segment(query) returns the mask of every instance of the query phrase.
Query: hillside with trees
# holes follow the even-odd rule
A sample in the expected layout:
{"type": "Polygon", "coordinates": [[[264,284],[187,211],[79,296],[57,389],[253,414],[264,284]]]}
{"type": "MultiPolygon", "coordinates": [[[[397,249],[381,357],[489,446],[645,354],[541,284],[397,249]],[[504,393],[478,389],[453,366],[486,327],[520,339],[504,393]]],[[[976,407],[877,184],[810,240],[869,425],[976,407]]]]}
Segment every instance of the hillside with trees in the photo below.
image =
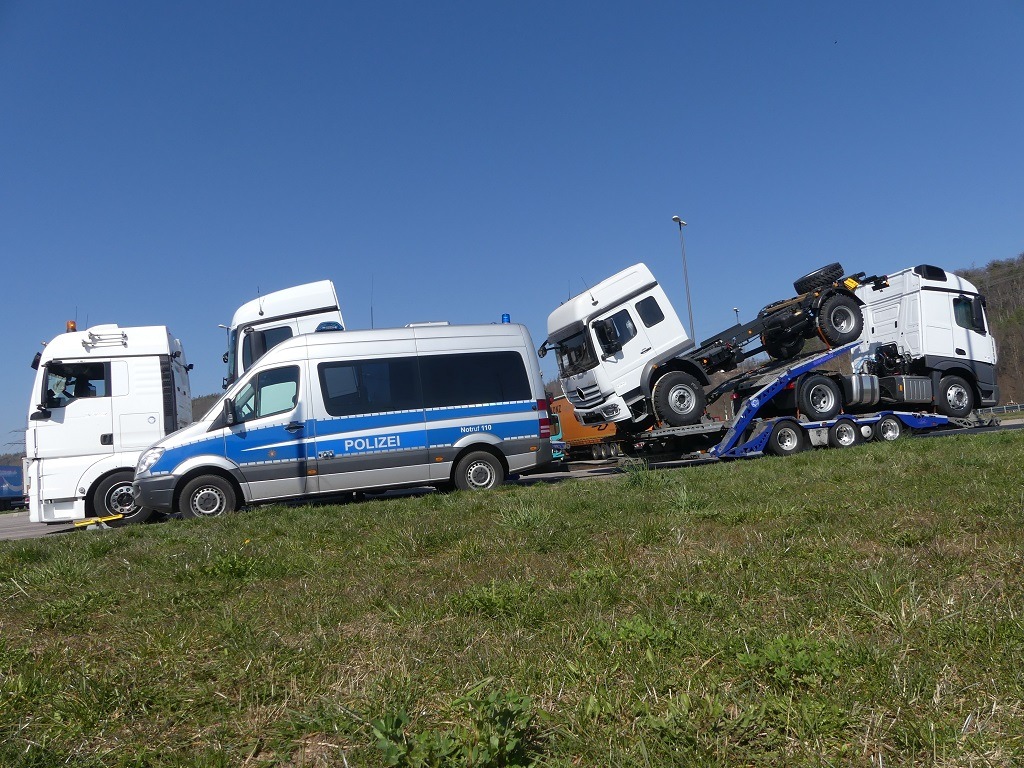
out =
{"type": "Polygon", "coordinates": [[[997,371],[1001,394],[1001,403],[1021,402],[1024,397],[1024,253],[1020,253],[1016,258],[992,261],[983,268],[962,269],[957,272],[974,283],[987,300],[987,311],[991,331],[996,340],[999,359],[997,371]]]}

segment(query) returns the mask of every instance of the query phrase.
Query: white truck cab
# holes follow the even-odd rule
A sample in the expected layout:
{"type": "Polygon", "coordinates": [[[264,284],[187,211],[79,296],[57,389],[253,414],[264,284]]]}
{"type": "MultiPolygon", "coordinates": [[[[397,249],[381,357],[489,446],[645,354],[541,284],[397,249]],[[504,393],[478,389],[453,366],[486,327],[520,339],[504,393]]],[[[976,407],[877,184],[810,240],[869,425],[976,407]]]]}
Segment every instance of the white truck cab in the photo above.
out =
{"type": "Polygon", "coordinates": [[[973,284],[961,277],[933,265],[920,265],[889,274],[884,287],[861,286],[856,292],[863,302],[865,326],[862,342],[852,355],[853,371],[875,374],[879,379],[883,397],[896,401],[902,401],[913,388],[931,391],[911,395],[916,398],[925,394],[933,397],[938,411],[950,416],[964,416],[976,407],[998,404],[999,390],[996,381],[997,350],[995,341],[988,329],[984,298],[973,284]]]}
{"type": "Polygon", "coordinates": [[[79,333],[70,322],[69,331],[51,340],[32,362],[37,371],[27,421],[24,481],[31,521],[48,523],[80,520],[90,517],[110,518],[112,526],[145,520],[150,511],[135,507],[131,494],[134,467],[141,452],[151,444],[192,421],[191,398],[188,370],[181,343],[163,326],[125,327],[101,324],[79,333]]]}
{"type": "Polygon", "coordinates": [[[694,346],[662,288],[646,265],[636,264],[610,277],[558,307],[548,317],[548,340],[539,352],[543,356],[549,349],[556,352],[563,393],[573,405],[578,420],[584,424],[612,422],[646,428],[651,415],[643,405],[657,387],[672,404],[672,410],[679,411],[703,411],[702,388],[709,383],[700,368],[679,357],[694,346]]]}
{"type": "Polygon", "coordinates": [[[344,323],[334,284],[328,279],[276,291],[247,302],[237,309],[228,328],[228,349],[223,359],[229,369],[222,385],[225,389],[267,351],[288,338],[320,329],[344,330],[344,323]]]}

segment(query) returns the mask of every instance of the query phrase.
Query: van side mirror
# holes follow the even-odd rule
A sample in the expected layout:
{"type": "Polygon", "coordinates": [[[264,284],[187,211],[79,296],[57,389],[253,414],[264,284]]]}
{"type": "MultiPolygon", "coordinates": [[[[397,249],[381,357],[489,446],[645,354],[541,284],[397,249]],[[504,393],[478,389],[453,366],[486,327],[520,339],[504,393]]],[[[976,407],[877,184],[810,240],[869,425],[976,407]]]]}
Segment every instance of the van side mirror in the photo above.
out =
{"type": "Polygon", "coordinates": [[[223,404],[223,421],[228,426],[233,426],[236,422],[235,409],[235,405],[232,398],[226,398],[223,404]]]}

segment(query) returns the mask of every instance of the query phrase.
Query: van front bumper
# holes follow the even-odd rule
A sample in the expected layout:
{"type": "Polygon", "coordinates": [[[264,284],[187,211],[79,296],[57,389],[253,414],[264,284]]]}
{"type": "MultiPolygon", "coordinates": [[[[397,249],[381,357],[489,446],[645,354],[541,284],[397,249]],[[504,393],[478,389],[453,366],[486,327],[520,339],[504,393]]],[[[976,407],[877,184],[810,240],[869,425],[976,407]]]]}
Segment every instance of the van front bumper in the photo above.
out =
{"type": "Polygon", "coordinates": [[[133,483],[133,497],[136,504],[141,507],[155,510],[159,512],[168,513],[172,512],[175,482],[176,478],[170,475],[161,475],[153,477],[136,478],[133,483]]]}

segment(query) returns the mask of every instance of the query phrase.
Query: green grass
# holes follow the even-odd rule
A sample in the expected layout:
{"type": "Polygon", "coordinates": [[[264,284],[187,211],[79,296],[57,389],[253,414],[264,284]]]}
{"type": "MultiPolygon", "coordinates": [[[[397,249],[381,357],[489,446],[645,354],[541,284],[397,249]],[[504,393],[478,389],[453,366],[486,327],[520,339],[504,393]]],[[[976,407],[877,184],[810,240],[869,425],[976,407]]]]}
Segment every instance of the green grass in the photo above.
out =
{"type": "Polygon", "coordinates": [[[885,444],[667,471],[634,466],[612,479],[328,506],[259,508],[224,520],[181,522],[0,544],[0,764],[14,766],[354,766],[360,765],[737,766],[1008,766],[1024,764],[1024,434],[1002,433],[885,444]]]}

